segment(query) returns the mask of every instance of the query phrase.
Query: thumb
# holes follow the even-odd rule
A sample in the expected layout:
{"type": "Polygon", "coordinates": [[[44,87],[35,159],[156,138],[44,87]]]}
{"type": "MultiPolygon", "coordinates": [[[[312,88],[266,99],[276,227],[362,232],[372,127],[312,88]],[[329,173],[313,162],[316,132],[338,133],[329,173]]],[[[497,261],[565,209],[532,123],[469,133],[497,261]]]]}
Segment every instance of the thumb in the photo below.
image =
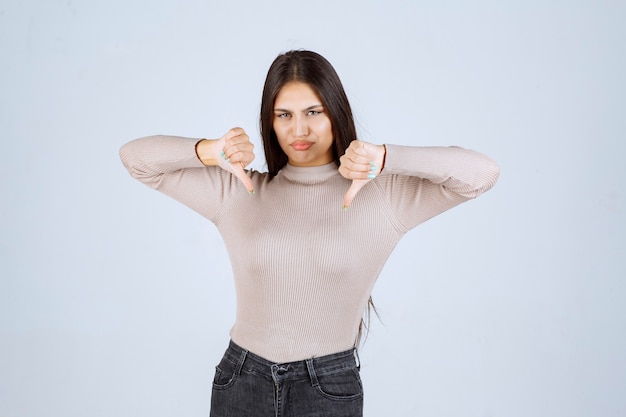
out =
{"type": "Polygon", "coordinates": [[[230,165],[231,171],[244,185],[250,194],[254,194],[254,188],[252,180],[247,174],[243,167],[242,163],[234,163],[230,165]]]}
{"type": "Polygon", "coordinates": [[[350,206],[353,200],[356,195],[364,185],[368,183],[371,180],[353,180],[350,187],[344,195],[343,200],[343,207],[346,211],[350,206]]]}

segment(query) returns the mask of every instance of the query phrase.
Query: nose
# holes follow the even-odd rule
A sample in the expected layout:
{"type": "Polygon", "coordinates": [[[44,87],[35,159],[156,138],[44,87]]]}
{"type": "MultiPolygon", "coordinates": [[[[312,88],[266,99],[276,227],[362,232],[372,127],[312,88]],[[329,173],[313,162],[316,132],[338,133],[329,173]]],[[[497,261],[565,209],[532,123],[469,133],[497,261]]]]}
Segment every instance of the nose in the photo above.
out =
{"type": "Polygon", "coordinates": [[[303,137],[307,136],[309,132],[308,125],[307,121],[305,117],[296,117],[295,124],[295,133],[297,137],[303,137]]]}

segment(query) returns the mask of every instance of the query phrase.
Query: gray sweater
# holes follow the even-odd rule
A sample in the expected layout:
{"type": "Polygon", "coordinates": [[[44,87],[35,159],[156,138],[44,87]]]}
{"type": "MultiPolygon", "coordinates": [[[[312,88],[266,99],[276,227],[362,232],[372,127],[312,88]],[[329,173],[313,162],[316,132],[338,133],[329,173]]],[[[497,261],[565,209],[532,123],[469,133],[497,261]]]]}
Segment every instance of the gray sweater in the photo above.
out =
{"type": "Polygon", "coordinates": [[[153,136],[135,140],[123,146],[120,152],[123,162],[133,177],[190,207],[215,224],[223,238],[232,263],[237,299],[236,320],[231,330],[231,340],[250,351],[274,362],[287,362],[344,351],[354,346],[359,324],[376,279],[393,249],[406,232],[432,217],[488,190],[498,181],[499,169],[493,160],[477,152],[457,147],[412,147],[388,145],[385,166],[380,175],[361,189],[348,210],[342,210],[343,196],[351,182],[340,175],[335,164],[304,168],[286,165],[273,180],[265,173],[250,171],[256,193],[251,196],[238,179],[220,168],[204,166],[196,156],[195,146],[199,139],[164,136],[153,136]]]}

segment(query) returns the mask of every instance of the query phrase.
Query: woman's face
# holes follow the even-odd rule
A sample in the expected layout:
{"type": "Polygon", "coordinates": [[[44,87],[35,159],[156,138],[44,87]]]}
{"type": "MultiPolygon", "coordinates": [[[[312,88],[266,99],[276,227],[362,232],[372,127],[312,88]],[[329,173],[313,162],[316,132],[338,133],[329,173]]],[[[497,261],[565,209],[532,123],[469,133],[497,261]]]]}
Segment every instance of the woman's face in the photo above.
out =
{"type": "Polygon", "coordinates": [[[309,85],[304,83],[296,81],[288,83],[282,87],[275,100],[273,126],[280,146],[287,156],[289,164],[303,167],[324,165],[333,161],[333,154],[332,150],[333,138],[331,122],[320,99],[309,85]]]}

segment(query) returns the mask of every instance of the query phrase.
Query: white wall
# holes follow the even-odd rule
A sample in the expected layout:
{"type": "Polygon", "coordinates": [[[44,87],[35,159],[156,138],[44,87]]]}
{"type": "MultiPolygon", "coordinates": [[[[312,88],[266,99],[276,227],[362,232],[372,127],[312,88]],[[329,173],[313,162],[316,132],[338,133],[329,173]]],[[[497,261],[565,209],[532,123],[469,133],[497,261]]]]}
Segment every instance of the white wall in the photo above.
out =
{"type": "Polygon", "coordinates": [[[494,156],[503,172],[494,190],[427,223],[408,234],[386,266],[374,294],[384,323],[376,322],[361,355],[366,392],[366,416],[609,417],[626,416],[625,199],[625,81],[626,5],[612,1],[344,1],[291,2],[99,0],[0,1],[0,417],[207,416],[213,367],[226,346],[234,314],[233,291],[226,253],[213,226],[186,208],[132,180],[118,161],[118,148],[129,139],[155,133],[217,137],[236,124],[246,128],[258,144],[257,121],[262,83],[268,66],[278,53],[293,48],[313,49],[325,55],[337,68],[352,102],[363,140],[414,145],[462,145],[494,156]]]}

